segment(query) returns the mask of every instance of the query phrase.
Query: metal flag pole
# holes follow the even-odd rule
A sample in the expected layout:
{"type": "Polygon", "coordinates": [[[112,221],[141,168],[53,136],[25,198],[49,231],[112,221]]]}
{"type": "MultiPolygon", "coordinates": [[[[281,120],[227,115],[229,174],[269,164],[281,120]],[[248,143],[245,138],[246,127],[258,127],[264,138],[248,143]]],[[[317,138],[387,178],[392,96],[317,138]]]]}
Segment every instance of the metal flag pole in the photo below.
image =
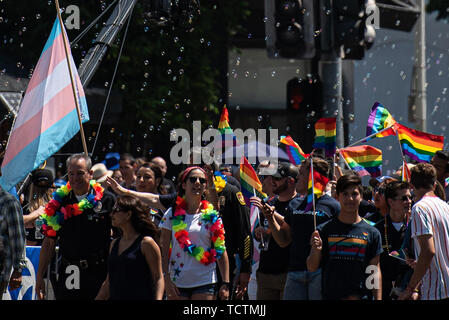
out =
{"type": "MultiPolygon", "coordinates": [[[[261,248],[264,248],[265,246],[263,235],[263,231],[262,234],[260,238],[261,238],[260,244],[261,242],[261,248]]],[[[258,217],[260,226],[263,228],[263,226],[261,224],[262,221],[260,215],[260,211],[257,207],[258,211],[258,217]]],[[[253,193],[255,197],[257,196],[256,193],[254,186],[253,188],[253,193]]]]}
{"type": "Polygon", "coordinates": [[[310,161],[311,168],[311,172],[312,190],[312,202],[313,208],[314,226],[314,230],[316,230],[316,213],[315,202],[314,185],[314,178],[313,163],[313,159],[314,158],[310,157],[311,163],[310,161]]]}
{"type": "Polygon", "coordinates": [[[383,132],[393,127],[393,125],[392,125],[377,132],[363,138],[345,147],[345,148],[353,146],[359,143],[363,142],[367,139],[372,138],[372,137],[377,135],[378,134],[383,132]]]}
{"type": "Polygon", "coordinates": [[[68,46],[68,40],[67,42],[64,26],[61,15],[60,11],[59,2],[60,1],[56,0],[55,1],[57,12],[57,14],[61,29],[61,31],[63,38],[65,54],[70,76],[75,103],[79,122],[80,127],[80,131],[82,142],[84,153],[88,156],[87,146],[82,123],[81,117],[81,113],[76,91],[75,88],[75,83],[73,77],[72,70],[69,58],[67,46],[68,46]]]}

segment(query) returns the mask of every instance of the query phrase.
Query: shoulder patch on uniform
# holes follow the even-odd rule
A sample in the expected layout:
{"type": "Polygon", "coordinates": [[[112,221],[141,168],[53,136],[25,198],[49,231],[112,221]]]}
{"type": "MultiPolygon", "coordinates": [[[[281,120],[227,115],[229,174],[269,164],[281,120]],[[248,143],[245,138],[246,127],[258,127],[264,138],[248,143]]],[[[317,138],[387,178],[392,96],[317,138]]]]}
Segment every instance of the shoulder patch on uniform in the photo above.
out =
{"type": "Polygon", "coordinates": [[[242,192],[238,192],[237,191],[236,196],[238,200],[242,205],[246,205],[246,203],[243,196],[242,192]]]}

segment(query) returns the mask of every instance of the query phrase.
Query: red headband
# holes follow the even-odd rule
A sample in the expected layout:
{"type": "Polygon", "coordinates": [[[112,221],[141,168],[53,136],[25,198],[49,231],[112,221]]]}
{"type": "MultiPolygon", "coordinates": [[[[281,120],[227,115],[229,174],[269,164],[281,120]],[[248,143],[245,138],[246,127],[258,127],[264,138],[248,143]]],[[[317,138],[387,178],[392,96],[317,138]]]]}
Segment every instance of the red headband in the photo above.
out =
{"type": "Polygon", "coordinates": [[[205,175],[206,177],[206,174],[205,170],[198,166],[191,166],[193,167],[189,167],[186,169],[185,170],[181,178],[181,183],[183,183],[188,175],[191,171],[197,169],[203,172],[205,175]]]}

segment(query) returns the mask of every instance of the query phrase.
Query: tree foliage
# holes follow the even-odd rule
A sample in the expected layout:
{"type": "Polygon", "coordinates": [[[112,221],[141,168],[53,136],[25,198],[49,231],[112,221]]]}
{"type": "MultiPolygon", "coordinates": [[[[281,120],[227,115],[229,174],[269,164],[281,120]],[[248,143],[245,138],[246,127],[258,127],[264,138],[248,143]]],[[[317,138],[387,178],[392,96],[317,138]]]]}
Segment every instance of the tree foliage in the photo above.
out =
{"type": "MultiPolygon", "coordinates": [[[[113,87],[123,98],[123,110],[120,122],[115,125],[113,130],[106,128],[100,132],[101,144],[99,151],[103,152],[116,151],[121,152],[128,151],[138,155],[148,156],[149,151],[169,141],[169,133],[172,128],[183,128],[190,129],[193,120],[201,120],[204,125],[217,126],[220,109],[226,102],[226,77],[227,55],[232,35],[242,29],[241,24],[249,14],[246,2],[237,0],[201,1],[200,13],[195,12],[191,21],[162,27],[152,24],[144,12],[148,7],[144,1],[139,1],[133,12],[113,87]]],[[[56,15],[54,1],[26,1],[4,0],[0,2],[0,38],[3,55],[8,56],[12,62],[8,67],[3,66],[0,61],[0,70],[7,69],[6,73],[28,70],[31,74],[51,29],[56,15]]],[[[114,1],[110,0],[77,0],[68,1],[60,0],[60,6],[76,5],[80,7],[81,30],[67,30],[69,39],[73,40],[88,25],[114,1]]],[[[126,23],[119,36],[105,58],[88,87],[109,88],[111,79],[125,33],[126,23]]],[[[75,61],[78,65],[85,56],[109,15],[106,14],[104,19],[100,20],[72,50],[75,61]]],[[[90,136],[88,149],[92,146],[92,138],[98,129],[88,124],[85,135],[90,136]]]]}
{"type": "Polygon", "coordinates": [[[437,20],[446,19],[449,17],[449,2],[446,0],[429,0],[426,6],[426,11],[428,12],[432,12],[436,11],[438,13],[436,18],[437,20]]]}

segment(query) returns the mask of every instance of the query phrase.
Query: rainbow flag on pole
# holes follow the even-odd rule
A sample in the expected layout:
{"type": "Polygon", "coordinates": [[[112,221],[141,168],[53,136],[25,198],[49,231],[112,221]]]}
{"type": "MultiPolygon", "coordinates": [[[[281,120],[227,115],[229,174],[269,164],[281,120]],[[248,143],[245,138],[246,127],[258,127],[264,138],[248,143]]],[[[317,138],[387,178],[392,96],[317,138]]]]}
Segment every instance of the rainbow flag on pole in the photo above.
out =
{"type": "Polygon", "coordinates": [[[361,176],[365,176],[369,175],[372,177],[376,177],[381,176],[382,170],[382,151],[374,147],[367,145],[362,145],[358,146],[348,147],[343,149],[339,149],[340,154],[344,159],[350,168],[355,171],[361,176]]]}
{"type": "MultiPolygon", "coordinates": [[[[377,101],[373,106],[369,116],[368,121],[366,132],[366,136],[374,135],[373,134],[388,128],[396,124],[397,123],[386,108],[377,101]]],[[[392,127],[389,129],[384,131],[375,136],[380,138],[392,135],[396,135],[392,127]]]]}
{"type": "Polygon", "coordinates": [[[336,118],[320,118],[315,124],[315,138],[313,148],[319,148],[325,150],[326,157],[331,157],[335,154],[336,150],[336,118]]]}
{"type": "Polygon", "coordinates": [[[309,211],[314,209],[315,196],[317,200],[323,195],[324,191],[329,179],[313,169],[313,161],[311,161],[310,164],[309,178],[308,183],[307,200],[307,204],[305,210],[305,212],[309,211]]]}
{"type": "Polygon", "coordinates": [[[245,156],[242,156],[240,163],[240,177],[241,191],[247,206],[250,206],[250,197],[256,196],[262,199],[268,197],[262,190],[262,184],[259,179],[255,171],[251,165],[248,161],[245,156]]]}
{"type": "Polygon", "coordinates": [[[87,104],[82,85],[68,44],[64,40],[63,33],[67,39],[65,28],[61,28],[60,21],[56,18],[50,34],[35,68],[13,126],[6,149],[2,165],[2,175],[0,179],[0,183],[5,190],[9,190],[68,142],[80,129],[74,91],[79,103],[82,123],[89,120],[87,104]],[[68,60],[72,70],[72,76],[75,82],[73,89],[68,64],[68,60]],[[66,47],[68,54],[67,58],[64,47],[66,47]]]}
{"type": "Polygon", "coordinates": [[[222,136],[222,145],[219,147],[223,147],[225,149],[229,147],[234,147],[237,145],[236,138],[234,134],[232,129],[229,124],[229,116],[228,111],[226,106],[224,106],[220,118],[218,128],[222,136]]]}
{"type": "Polygon", "coordinates": [[[419,162],[430,162],[433,156],[438,150],[442,150],[444,145],[444,136],[435,135],[427,133],[406,127],[398,123],[396,128],[399,141],[402,149],[403,155],[408,155],[410,159],[415,160],[419,162]]]}
{"type": "Polygon", "coordinates": [[[410,170],[405,160],[403,160],[403,163],[401,171],[401,180],[405,182],[410,182],[411,174],[410,170]]]}
{"type": "Polygon", "coordinates": [[[301,164],[302,161],[306,159],[309,155],[304,153],[299,145],[289,136],[281,136],[280,142],[286,145],[286,152],[288,155],[291,163],[295,165],[301,164]]]}

